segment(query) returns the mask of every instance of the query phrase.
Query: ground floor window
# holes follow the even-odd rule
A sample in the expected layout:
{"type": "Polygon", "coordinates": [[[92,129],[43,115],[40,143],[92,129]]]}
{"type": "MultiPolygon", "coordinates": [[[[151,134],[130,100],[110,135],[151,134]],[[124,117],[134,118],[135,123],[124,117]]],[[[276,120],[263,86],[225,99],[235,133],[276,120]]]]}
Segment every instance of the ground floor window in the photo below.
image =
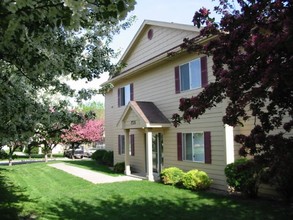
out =
{"type": "Polygon", "coordinates": [[[118,154],[125,154],[125,135],[118,135],[118,154]]]}
{"type": "Polygon", "coordinates": [[[183,153],[182,151],[183,160],[187,160],[197,162],[205,162],[205,157],[204,138],[204,132],[197,132],[195,133],[183,133],[182,136],[182,147],[183,153]]]}
{"type": "MultiPolygon", "coordinates": [[[[122,155],[125,154],[125,135],[118,135],[118,154],[122,155]]],[[[130,140],[129,155],[134,156],[135,154],[135,147],[134,134],[131,134],[130,136],[130,140]]]]}

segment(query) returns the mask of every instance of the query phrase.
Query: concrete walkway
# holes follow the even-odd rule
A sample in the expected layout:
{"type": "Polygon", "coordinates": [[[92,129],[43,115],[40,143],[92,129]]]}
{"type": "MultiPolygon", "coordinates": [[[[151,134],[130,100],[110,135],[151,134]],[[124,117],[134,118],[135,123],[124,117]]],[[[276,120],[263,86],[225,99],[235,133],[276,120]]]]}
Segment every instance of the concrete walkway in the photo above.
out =
{"type": "Polygon", "coordinates": [[[66,172],[76,176],[84,179],[95,184],[104,183],[109,183],[126,181],[137,180],[142,180],[141,178],[129,176],[118,176],[116,177],[100,173],[100,172],[93,171],[81,168],[74,166],[69,165],[64,163],[56,163],[52,164],[49,164],[47,165],[66,172]]]}

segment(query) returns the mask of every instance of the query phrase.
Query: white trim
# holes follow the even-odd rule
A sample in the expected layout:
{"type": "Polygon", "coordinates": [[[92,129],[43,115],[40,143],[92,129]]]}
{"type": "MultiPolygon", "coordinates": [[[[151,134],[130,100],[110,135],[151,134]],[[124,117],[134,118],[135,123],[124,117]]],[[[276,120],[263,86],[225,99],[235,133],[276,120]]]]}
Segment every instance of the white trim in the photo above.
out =
{"type": "Polygon", "coordinates": [[[233,163],[235,158],[234,157],[234,136],[233,127],[226,124],[225,125],[225,133],[226,155],[226,164],[228,164],[233,163]]]}

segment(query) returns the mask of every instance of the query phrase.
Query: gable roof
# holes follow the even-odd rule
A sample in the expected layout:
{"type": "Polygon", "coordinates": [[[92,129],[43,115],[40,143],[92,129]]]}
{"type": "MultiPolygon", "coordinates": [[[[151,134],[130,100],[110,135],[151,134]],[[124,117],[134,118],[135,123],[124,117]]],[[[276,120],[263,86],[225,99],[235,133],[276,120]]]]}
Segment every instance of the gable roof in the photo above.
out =
{"type": "MultiPolygon", "coordinates": [[[[166,22],[150,20],[145,20],[142,24],[129,45],[119,61],[119,63],[128,63],[127,60],[133,56],[132,53],[136,46],[140,43],[147,31],[151,29],[156,27],[160,29],[166,28],[170,29],[174,29],[174,33],[175,31],[193,34],[191,38],[194,38],[196,43],[203,44],[205,43],[215,36],[207,37],[201,37],[199,34],[200,30],[192,25],[181,24],[170,22],[166,22]]],[[[119,74],[109,78],[106,82],[105,82],[100,86],[104,86],[109,83],[114,84],[124,79],[131,77],[139,72],[165,61],[172,60],[174,56],[170,57],[169,54],[180,54],[185,51],[180,48],[183,43],[183,36],[176,44],[174,40],[172,45],[169,45],[160,51],[156,50],[152,57],[147,57],[139,62],[135,63],[122,69],[122,70],[119,74]]]]}
{"type": "Polygon", "coordinates": [[[156,26],[160,27],[171,28],[179,30],[192,31],[194,32],[195,31],[199,32],[200,29],[195,28],[193,25],[180,24],[178,23],[168,22],[149,20],[144,20],[144,21],[136,33],[134,37],[126,49],[119,62],[123,61],[127,56],[128,55],[130,50],[135,44],[139,39],[141,35],[144,31],[145,30],[151,26],[156,26]]]}
{"type": "MultiPolygon", "coordinates": [[[[119,61],[119,63],[129,63],[127,61],[130,57],[133,51],[142,40],[145,34],[148,30],[152,28],[165,29],[174,29],[171,31],[177,31],[178,33],[182,32],[195,33],[191,35],[194,36],[198,35],[200,30],[192,25],[181,24],[170,22],[166,22],[150,20],[145,20],[141,25],[134,37],[126,49],[119,61]]],[[[123,78],[131,72],[135,71],[139,68],[143,68],[153,64],[169,58],[167,54],[172,52],[172,53],[180,50],[180,46],[182,45],[184,36],[178,42],[165,48],[161,51],[154,53],[153,57],[147,58],[137,65],[132,67],[128,66],[124,68],[120,74],[113,77],[110,77],[108,81],[102,84],[103,85],[108,83],[112,83],[118,80],[122,77],[123,78]]]]}
{"type": "Polygon", "coordinates": [[[126,108],[125,109],[117,125],[121,124],[125,129],[125,122],[127,119],[128,114],[132,111],[137,117],[140,121],[141,122],[133,124],[130,128],[140,128],[144,127],[148,128],[161,127],[170,127],[170,122],[166,117],[158,108],[153,102],[137,101],[130,101],[126,108]]]}

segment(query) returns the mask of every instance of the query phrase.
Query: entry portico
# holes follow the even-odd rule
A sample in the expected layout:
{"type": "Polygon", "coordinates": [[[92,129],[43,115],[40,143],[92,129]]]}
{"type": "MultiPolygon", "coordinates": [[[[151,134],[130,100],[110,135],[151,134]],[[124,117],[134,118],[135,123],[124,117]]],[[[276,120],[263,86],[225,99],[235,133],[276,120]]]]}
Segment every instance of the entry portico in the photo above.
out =
{"type": "Polygon", "coordinates": [[[171,125],[170,121],[166,117],[158,108],[153,102],[137,101],[130,101],[126,107],[117,125],[123,129],[125,134],[125,175],[131,175],[130,165],[129,144],[130,143],[129,139],[130,129],[143,129],[146,136],[145,140],[146,148],[146,178],[150,181],[154,181],[153,169],[152,148],[152,141],[153,131],[163,131],[163,129],[169,128],[171,125]]]}

